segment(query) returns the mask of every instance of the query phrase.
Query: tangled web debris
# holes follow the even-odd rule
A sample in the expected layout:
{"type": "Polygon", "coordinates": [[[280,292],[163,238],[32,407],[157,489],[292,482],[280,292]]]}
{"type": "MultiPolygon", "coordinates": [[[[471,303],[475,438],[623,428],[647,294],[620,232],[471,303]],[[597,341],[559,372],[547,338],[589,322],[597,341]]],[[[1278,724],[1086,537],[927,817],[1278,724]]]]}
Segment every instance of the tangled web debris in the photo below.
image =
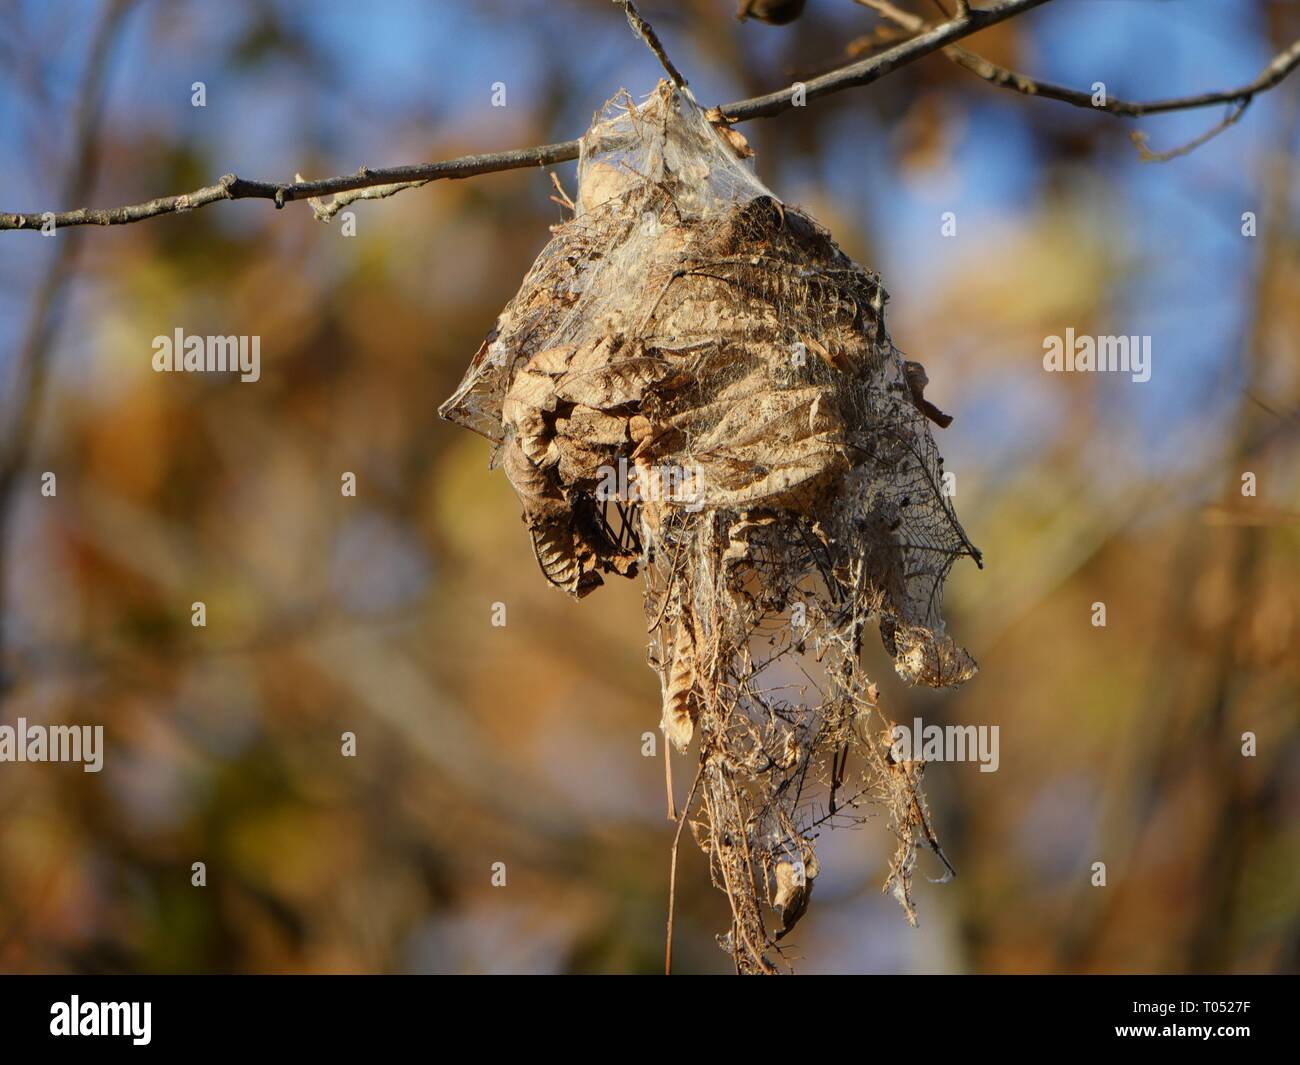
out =
{"type": "Polygon", "coordinates": [[[779,200],[754,177],[743,138],[665,81],[640,106],[624,93],[607,104],[583,139],[575,216],[558,227],[440,413],[488,438],[518,495],[540,568],[549,582],[581,598],[611,575],[644,575],[650,663],[662,681],[662,730],[679,752],[698,737],[699,771],[684,813],[732,910],[732,927],[718,939],[742,973],[775,972],[783,964],[781,940],[807,908],[818,869],[814,846],[820,829],[860,818],[873,805],[887,810],[898,844],[885,885],[915,923],[910,888],[919,845],[939,852],[918,782],[924,764],[894,759],[875,687],[858,664],[862,632],[873,619],[901,677],[913,685],[956,686],[975,674],[975,663],[945,632],[940,609],[945,578],[959,556],[980,557],[955,518],[929,423],[951,421],[924,397],[925,371],[896,350],[884,325],[885,292],[878,276],[853,263],[809,216],[779,200]]]}

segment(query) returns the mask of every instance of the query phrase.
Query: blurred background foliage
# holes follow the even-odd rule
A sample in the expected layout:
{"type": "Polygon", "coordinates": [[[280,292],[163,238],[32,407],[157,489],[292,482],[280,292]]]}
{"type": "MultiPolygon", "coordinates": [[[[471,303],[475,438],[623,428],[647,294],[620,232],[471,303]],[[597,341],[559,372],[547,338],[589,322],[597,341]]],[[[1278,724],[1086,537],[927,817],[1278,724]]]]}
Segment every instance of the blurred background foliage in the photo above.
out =
{"type": "MultiPolygon", "coordinates": [[[[6,971],[227,971],[654,972],[661,968],[669,849],[660,760],[641,756],[642,734],[658,725],[658,683],[646,665],[638,583],[612,584],[577,605],[543,583],[504,475],[486,471],[487,444],[435,415],[562,213],[544,172],[524,171],[438,184],[355,207],[356,237],[314,220],[306,206],[247,201],[85,234],[44,356],[50,376],[6,520],[1,719],[104,725],[106,768],[0,764],[0,968],[6,971]],[[188,333],[261,335],[261,382],[151,372],[151,339],[180,327],[188,333]],[[191,862],[207,862],[208,887],[190,887],[191,862]],[[192,601],[207,602],[207,628],[190,627],[192,601]],[[357,473],[358,498],[340,497],[342,472],[357,473]],[[39,495],[44,470],[58,473],[57,498],[39,495]],[[339,757],[343,731],[357,734],[358,757],[339,757]],[[507,863],[507,887],[489,885],[495,861],[507,863]]],[[[964,523],[988,564],[958,568],[949,586],[950,630],[977,655],[982,673],[957,694],[903,689],[877,645],[867,648],[894,719],[1001,726],[1001,768],[932,765],[926,783],[956,881],[918,887],[919,930],[880,892],[891,844],[882,822],[825,837],[815,903],[796,934],[801,972],[1295,971],[1300,965],[1300,524],[1300,236],[1297,81],[1258,99],[1241,122],[1187,159],[1142,165],[1126,134],[1136,126],[1160,149],[1188,140],[1220,117],[1210,110],[1129,123],[999,91],[934,55],[876,84],[744,128],[766,183],[819,217],[851,255],[885,275],[896,343],[929,368],[931,397],[958,420],[940,436],[964,523]],[[1153,336],[1153,379],[1042,373],[1042,338],[1065,331],[1153,336]],[[1240,496],[1242,472],[1258,475],[1258,498],[1240,496]],[[1106,862],[1108,886],[1090,886],[1092,862],[1106,862]],[[1258,735],[1258,756],[1240,756],[1244,731],[1258,735]],[[941,236],[942,212],[956,212],[957,236],[941,236]]],[[[659,70],[605,0],[139,2],[127,13],[109,59],[93,207],[193,189],[228,171],[264,179],[316,176],[573,138],[615,90],[649,91],[659,70]],[[190,107],[192,82],[207,83],[207,108],[190,107]],[[499,80],[509,106],[489,106],[499,80]]],[[[968,42],[986,57],[1056,81],[1140,99],[1243,84],[1300,32],[1297,4],[1250,0],[1060,0],[968,42]]],[[[61,210],[81,71],[104,6],[87,0],[5,3],[0,48],[0,208],[61,210]]],[[[879,20],[849,0],[811,0],[806,17],[785,29],[735,21],[733,0],[642,3],[703,102],[734,100],[822,72],[869,46],[879,20]]],[[[15,358],[58,242],[12,232],[0,237],[0,372],[9,411],[15,358]]],[[[682,846],[675,968],[722,973],[725,899],[710,888],[701,855],[682,846]]]]}

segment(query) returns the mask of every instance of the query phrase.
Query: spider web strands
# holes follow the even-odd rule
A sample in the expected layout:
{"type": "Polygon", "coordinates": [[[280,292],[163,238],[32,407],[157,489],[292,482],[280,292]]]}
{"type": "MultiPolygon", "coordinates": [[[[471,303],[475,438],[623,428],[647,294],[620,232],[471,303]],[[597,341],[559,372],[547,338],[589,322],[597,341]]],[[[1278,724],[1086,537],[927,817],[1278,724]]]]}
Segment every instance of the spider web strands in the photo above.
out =
{"type": "Polygon", "coordinates": [[[911,920],[910,880],[916,849],[933,838],[910,773],[885,759],[876,694],[858,660],[862,633],[873,616],[903,678],[936,686],[959,684],[975,667],[943,631],[939,591],[953,561],[972,550],[940,488],[941,462],[908,369],[884,327],[885,292],[878,276],[854,264],[810,217],[774,197],[690,101],[664,86],[644,106],[618,97],[598,116],[584,144],[574,219],[557,228],[442,413],[492,440],[520,499],[547,578],[576,597],[588,594],[610,573],[643,576],[648,660],[660,679],[661,723],[669,747],[698,752],[698,808],[685,813],[732,914],[723,942],[740,972],[776,972],[786,937],[809,907],[817,872],[815,820],[831,807],[842,824],[866,795],[888,812],[899,842],[887,883],[911,920]],[[692,498],[598,499],[601,471],[624,464],[646,471],[690,470],[697,488],[692,498]]]}

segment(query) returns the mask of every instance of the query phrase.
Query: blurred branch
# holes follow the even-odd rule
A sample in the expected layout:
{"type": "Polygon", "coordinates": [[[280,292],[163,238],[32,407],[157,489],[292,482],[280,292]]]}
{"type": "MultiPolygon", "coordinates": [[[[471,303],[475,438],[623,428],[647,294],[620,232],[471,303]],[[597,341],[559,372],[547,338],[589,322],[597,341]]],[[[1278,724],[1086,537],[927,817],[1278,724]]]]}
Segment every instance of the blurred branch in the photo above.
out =
{"type": "MultiPolygon", "coordinates": [[[[4,433],[0,440],[0,647],[2,651],[4,618],[3,595],[8,518],[16,481],[27,459],[48,373],[47,359],[67,281],[72,275],[79,242],[72,235],[61,241],[32,296],[28,320],[16,358],[12,381],[7,391],[13,408],[4,412],[4,433]]],[[[134,0],[111,0],[92,36],[86,65],[77,91],[74,142],[62,192],[66,199],[76,201],[92,192],[98,163],[97,136],[112,46],[134,0]]]]}
{"type": "MultiPolygon", "coordinates": [[[[1137,132],[1132,135],[1144,161],[1155,162],[1166,161],[1187,154],[1235,123],[1255,96],[1276,86],[1300,64],[1300,39],[1271,60],[1253,81],[1236,89],[1142,102],[1129,101],[1107,95],[1104,102],[1095,102],[1092,94],[1032,78],[996,64],[966,49],[952,44],[942,50],[946,58],[993,85],[1028,96],[1037,96],[1120,117],[1134,117],[1202,108],[1222,104],[1236,104],[1235,108],[1218,124],[1186,145],[1164,152],[1152,152],[1147,148],[1145,135],[1137,132]]],[[[871,9],[885,19],[911,32],[920,33],[930,28],[924,18],[899,8],[888,0],[854,0],[860,5],[871,9]]]]}
{"type": "MultiPolygon", "coordinates": [[[[1122,745],[1127,761],[1105,791],[1105,803],[1091,848],[1135,877],[1144,838],[1155,833],[1162,805],[1180,792],[1180,776],[1207,765],[1215,785],[1202,796],[1212,827],[1196,864],[1181,874],[1190,910],[1183,956],[1165,959],[1164,967],[1177,971],[1220,972],[1227,967],[1228,943],[1240,926],[1242,881],[1255,840],[1262,794],[1279,787],[1288,765],[1281,756],[1249,782],[1230,722],[1243,701],[1242,634],[1248,631],[1266,580],[1263,533],[1256,523],[1230,523],[1213,540],[1189,525],[1181,533],[1159,627],[1175,649],[1196,648],[1196,591],[1200,577],[1219,568],[1227,574],[1222,607],[1209,641],[1216,649],[1197,671],[1169,670],[1168,656],[1153,656],[1148,665],[1147,693],[1140,703],[1148,712],[1138,716],[1122,745]]],[[[1300,128],[1300,103],[1289,99],[1276,151],[1265,173],[1264,211],[1274,224],[1261,225],[1258,279],[1240,351],[1243,386],[1233,423],[1208,475],[1227,471],[1232,478],[1248,463],[1260,406],[1254,397],[1265,369],[1270,330],[1276,328],[1286,304],[1261,280],[1282,271],[1289,252],[1284,226],[1295,181],[1295,160],[1285,149],[1300,128]]],[[[1118,896],[1080,885],[1068,910],[1070,918],[1057,945],[1058,971],[1078,971],[1117,920],[1118,896]]]]}
{"type": "MultiPolygon", "coordinates": [[[[51,221],[56,228],[85,225],[120,225],[171,213],[184,213],[223,200],[268,199],[280,209],[286,203],[381,186],[421,184],[440,179],[456,179],[529,167],[551,165],[579,157],[579,140],[470,156],[445,161],[372,170],[363,166],[356,174],[303,182],[274,182],[249,180],[227,173],[215,184],[184,194],[161,197],[144,203],[105,209],[80,208],[59,213],[0,213],[0,230],[37,229],[51,221]]],[[[795,99],[809,100],[874,82],[952,42],[1048,2],[1044,0],[996,0],[990,6],[959,15],[874,56],[847,65],[803,83],[760,96],[722,106],[719,111],[732,122],[777,115],[796,106],[795,99]]],[[[323,203],[317,211],[330,209],[323,203]]]]}

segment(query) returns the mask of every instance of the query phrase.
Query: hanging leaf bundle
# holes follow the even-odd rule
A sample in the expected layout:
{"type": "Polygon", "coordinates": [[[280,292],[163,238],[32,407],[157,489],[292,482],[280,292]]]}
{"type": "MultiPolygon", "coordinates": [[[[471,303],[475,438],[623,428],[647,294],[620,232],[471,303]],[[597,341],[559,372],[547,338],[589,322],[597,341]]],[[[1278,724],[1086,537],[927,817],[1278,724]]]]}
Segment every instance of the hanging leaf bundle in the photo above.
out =
{"type": "Polygon", "coordinates": [[[858,658],[864,631],[875,626],[904,681],[936,687],[958,686],[975,673],[975,663],[945,632],[941,611],[944,580],[958,558],[980,558],[955,516],[930,426],[951,421],[924,396],[925,372],[895,349],[885,326],[886,295],[878,276],[850,260],[811,217],[783,203],[755,177],[743,138],[665,81],[639,106],[624,93],[606,106],[583,138],[576,209],[541,253],[440,414],[485,436],[521,500],[525,524],[544,578],[576,598],[586,596],[611,575],[643,576],[650,662],[661,682],[663,732],[677,751],[698,750],[698,771],[684,813],[730,906],[733,924],[718,937],[741,973],[768,973],[784,968],[782,940],[808,908],[819,867],[814,848],[821,830],[884,809],[899,841],[885,885],[915,922],[910,888],[919,846],[940,853],[919,784],[923,764],[894,757],[889,724],[858,658]]]}

